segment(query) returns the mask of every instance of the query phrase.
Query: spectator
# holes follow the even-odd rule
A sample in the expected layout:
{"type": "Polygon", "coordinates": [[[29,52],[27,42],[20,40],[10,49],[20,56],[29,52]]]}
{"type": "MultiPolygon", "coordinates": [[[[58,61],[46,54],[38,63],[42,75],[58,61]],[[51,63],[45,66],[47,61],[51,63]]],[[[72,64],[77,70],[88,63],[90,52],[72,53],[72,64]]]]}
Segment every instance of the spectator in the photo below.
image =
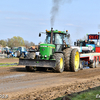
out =
{"type": "Polygon", "coordinates": [[[9,58],[10,57],[10,53],[8,49],[7,51],[7,57],[9,58]]]}
{"type": "Polygon", "coordinates": [[[38,60],[39,56],[39,52],[36,52],[36,57],[38,60]]]}
{"type": "Polygon", "coordinates": [[[92,42],[92,38],[89,42],[91,44],[95,44],[93,40],[92,42]]]}
{"type": "Polygon", "coordinates": [[[77,46],[80,46],[80,42],[81,41],[77,40],[77,46]]]}
{"type": "Polygon", "coordinates": [[[84,45],[85,47],[88,42],[86,39],[83,43],[83,47],[84,45]]]}

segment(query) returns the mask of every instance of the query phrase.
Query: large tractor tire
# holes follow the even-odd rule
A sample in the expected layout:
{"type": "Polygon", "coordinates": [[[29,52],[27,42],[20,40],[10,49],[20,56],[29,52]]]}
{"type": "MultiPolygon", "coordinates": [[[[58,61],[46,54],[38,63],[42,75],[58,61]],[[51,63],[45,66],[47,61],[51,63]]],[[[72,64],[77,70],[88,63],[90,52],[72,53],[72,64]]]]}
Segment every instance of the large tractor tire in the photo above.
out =
{"type": "Polygon", "coordinates": [[[71,55],[72,48],[67,48],[63,50],[64,54],[64,65],[65,63],[64,68],[67,72],[68,71],[70,70],[70,67],[71,55]]]}
{"type": "Polygon", "coordinates": [[[73,49],[71,53],[71,71],[76,72],[79,70],[80,64],[80,58],[79,51],[77,49],[73,49]]]}
{"type": "Polygon", "coordinates": [[[54,59],[56,60],[55,71],[60,73],[64,71],[64,57],[62,53],[55,53],[53,56],[54,59]]]}
{"type": "Polygon", "coordinates": [[[20,55],[20,51],[17,51],[17,56],[19,59],[20,55]]]}
{"type": "Polygon", "coordinates": [[[37,71],[35,70],[37,69],[31,66],[26,66],[26,70],[29,72],[37,71]]]}
{"type": "Polygon", "coordinates": [[[96,69],[99,65],[99,57],[97,57],[96,66],[95,65],[96,69]]]}
{"type": "Polygon", "coordinates": [[[83,66],[81,62],[80,63],[80,68],[79,66],[80,70],[83,70],[83,66]]]}
{"type": "Polygon", "coordinates": [[[96,61],[94,59],[93,63],[90,63],[89,66],[91,68],[95,68],[96,66],[96,61]]]}
{"type": "Polygon", "coordinates": [[[26,56],[27,59],[35,59],[36,55],[36,53],[34,52],[28,52],[28,54],[26,56]]]}
{"type": "Polygon", "coordinates": [[[25,58],[24,57],[24,53],[22,53],[21,57],[25,58]]]}

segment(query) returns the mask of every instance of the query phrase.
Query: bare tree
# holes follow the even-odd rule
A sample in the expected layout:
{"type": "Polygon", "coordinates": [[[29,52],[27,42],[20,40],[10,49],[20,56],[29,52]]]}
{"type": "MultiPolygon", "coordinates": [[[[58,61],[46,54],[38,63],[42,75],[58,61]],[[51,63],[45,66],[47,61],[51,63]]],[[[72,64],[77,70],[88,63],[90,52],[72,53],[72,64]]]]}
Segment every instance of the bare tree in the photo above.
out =
{"type": "Polygon", "coordinates": [[[28,47],[33,46],[36,44],[32,42],[27,42],[29,41],[25,40],[25,44],[26,48],[30,48],[28,47]]]}

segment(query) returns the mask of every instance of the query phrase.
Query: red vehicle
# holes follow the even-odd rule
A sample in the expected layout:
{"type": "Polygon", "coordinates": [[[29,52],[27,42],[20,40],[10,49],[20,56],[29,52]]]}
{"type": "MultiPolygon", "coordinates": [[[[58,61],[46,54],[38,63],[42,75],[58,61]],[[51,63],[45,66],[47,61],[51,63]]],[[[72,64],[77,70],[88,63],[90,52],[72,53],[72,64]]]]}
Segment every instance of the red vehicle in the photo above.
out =
{"type": "Polygon", "coordinates": [[[98,42],[99,38],[100,35],[98,34],[90,34],[89,33],[88,38],[89,43],[86,44],[87,47],[91,46],[92,47],[92,51],[88,53],[81,53],[80,56],[80,61],[81,63],[80,64],[84,66],[87,65],[91,68],[95,68],[98,67],[100,60],[100,48],[99,41],[98,42]],[[93,40],[97,40],[96,44],[95,42],[94,44],[93,40]],[[92,41],[89,41],[90,40],[92,41]],[[83,62],[84,62],[84,63],[83,64],[83,62]],[[87,63],[86,64],[86,62],[87,62],[87,63]]]}

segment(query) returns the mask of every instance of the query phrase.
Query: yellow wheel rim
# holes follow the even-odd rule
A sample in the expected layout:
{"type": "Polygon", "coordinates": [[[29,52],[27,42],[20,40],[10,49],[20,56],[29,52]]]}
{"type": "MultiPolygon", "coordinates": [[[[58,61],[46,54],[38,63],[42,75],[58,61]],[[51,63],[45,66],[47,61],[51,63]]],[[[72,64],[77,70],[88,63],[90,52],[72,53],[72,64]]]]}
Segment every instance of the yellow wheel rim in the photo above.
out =
{"type": "Polygon", "coordinates": [[[75,69],[77,70],[79,66],[79,52],[76,52],[75,57],[75,69]]]}
{"type": "Polygon", "coordinates": [[[61,58],[60,61],[60,69],[64,68],[63,67],[63,58],[61,58]]]}

